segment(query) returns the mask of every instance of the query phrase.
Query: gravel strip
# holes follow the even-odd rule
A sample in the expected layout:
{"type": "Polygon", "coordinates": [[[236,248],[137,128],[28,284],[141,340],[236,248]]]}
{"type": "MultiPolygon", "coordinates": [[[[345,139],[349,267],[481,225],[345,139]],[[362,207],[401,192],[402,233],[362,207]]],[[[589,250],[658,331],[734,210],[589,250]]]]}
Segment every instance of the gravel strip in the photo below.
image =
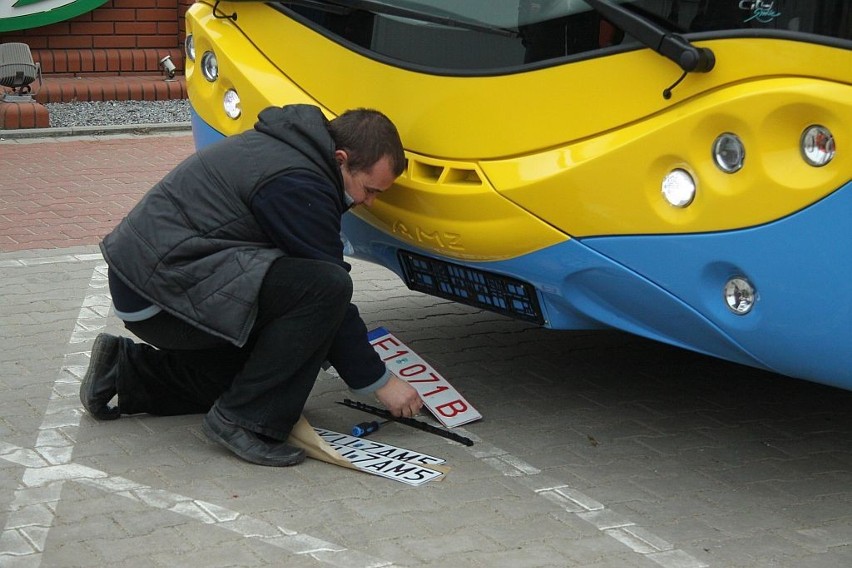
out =
{"type": "Polygon", "coordinates": [[[56,128],[150,124],[190,122],[189,100],[184,99],[174,99],[161,101],[103,101],[60,103],[48,103],[44,105],[49,111],[49,127],[56,128]]]}

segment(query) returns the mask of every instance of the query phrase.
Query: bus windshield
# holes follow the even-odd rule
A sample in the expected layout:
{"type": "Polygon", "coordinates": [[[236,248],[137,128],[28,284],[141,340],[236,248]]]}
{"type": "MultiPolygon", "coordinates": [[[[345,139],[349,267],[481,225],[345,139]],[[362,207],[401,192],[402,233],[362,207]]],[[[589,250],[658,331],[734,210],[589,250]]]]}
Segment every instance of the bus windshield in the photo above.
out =
{"type": "MultiPolygon", "coordinates": [[[[539,65],[560,62],[566,58],[594,57],[596,51],[609,48],[634,49],[652,45],[617,18],[607,17],[599,2],[575,0],[375,0],[303,0],[276,2],[278,6],[298,15],[309,25],[401,65],[410,64],[444,71],[479,72],[528,65],[539,65]]],[[[852,0],[775,0],[619,0],[607,2],[611,7],[668,34],[701,38],[743,35],[784,37],[804,41],[846,45],[852,38],[852,0]]]]}

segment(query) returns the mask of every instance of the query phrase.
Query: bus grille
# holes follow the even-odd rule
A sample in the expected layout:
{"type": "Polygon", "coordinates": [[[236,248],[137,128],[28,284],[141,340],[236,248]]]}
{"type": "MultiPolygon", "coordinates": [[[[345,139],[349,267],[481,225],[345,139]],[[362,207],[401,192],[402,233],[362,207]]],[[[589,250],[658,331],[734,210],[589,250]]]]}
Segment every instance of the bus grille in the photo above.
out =
{"type": "Polygon", "coordinates": [[[399,251],[398,256],[403,270],[406,283],[410,289],[499,313],[507,316],[541,325],[544,321],[535,289],[530,284],[508,277],[422,256],[406,251],[399,251]]]}

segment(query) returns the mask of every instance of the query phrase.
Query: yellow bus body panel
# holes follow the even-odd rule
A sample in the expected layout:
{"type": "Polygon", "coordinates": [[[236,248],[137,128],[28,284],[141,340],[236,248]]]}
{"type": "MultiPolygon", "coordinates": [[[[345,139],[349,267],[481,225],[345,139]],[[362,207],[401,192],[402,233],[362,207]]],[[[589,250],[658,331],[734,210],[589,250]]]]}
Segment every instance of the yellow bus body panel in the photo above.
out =
{"type": "Polygon", "coordinates": [[[852,134],[852,51],[777,39],[738,38],[702,42],[714,50],[718,64],[711,73],[688,75],[667,101],[661,94],[681,73],[676,65],[646,48],[514,74],[472,77],[441,76],[405,69],[372,59],[333,41],[264,4],[220,2],[218,12],[239,14],[236,22],[213,18],[211,6],[201,1],[189,8],[186,30],[194,35],[198,62],[187,64],[187,83],[194,110],[212,127],[227,136],[251,128],[258,112],[267,106],[297,103],[317,104],[331,117],[353,107],[366,106],[382,110],[397,124],[409,157],[409,169],[369,211],[359,207],[354,212],[369,223],[416,246],[457,258],[488,260],[511,258],[578,236],[685,233],[724,230],[758,225],[784,217],[817,201],[849,179],[852,134]],[[798,151],[803,129],[816,122],[830,128],[840,149],[832,162],[821,169],[805,165],[798,151]],[[663,175],[674,168],[684,168],[696,179],[698,194],[692,206],[679,210],[665,203],[659,190],[663,175]],[[727,175],[714,166],[711,149],[714,138],[724,132],[736,132],[747,148],[744,169],[727,175]],[[198,63],[203,52],[215,45],[221,77],[212,84],[201,76],[198,63]],[[229,87],[238,90],[244,114],[235,121],[222,113],[222,97],[229,87]],[[788,69],[807,69],[807,74],[791,76],[788,69]]]}

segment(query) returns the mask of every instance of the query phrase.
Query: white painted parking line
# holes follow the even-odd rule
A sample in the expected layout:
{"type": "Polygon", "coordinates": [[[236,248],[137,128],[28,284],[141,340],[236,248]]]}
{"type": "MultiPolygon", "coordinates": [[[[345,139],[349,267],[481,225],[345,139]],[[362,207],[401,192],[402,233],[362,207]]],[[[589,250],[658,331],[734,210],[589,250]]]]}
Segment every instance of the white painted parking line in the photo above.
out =
{"type": "MultiPolygon", "coordinates": [[[[9,461],[25,458],[15,462],[25,467],[20,484],[14,495],[5,527],[0,536],[0,558],[5,555],[27,557],[29,566],[39,566],[45,543],[53,520],[63,483],[70,472],[69,466],[82,411],[79,404],[79,389],[81,370],[85,370],[88,360],[87,352],[79,351],[80,347],[89,347],[96,334],[105,327],[110,304],[107,288],[106,265],[102,262],[95,267],[84,299],[73,329],[63,364],[54,383],[33,451],[20,448],[3,448],[2,457],[9,461]]],[[[54,257],[58,262],[65,261],[64,257],[54,257]]],[[[27,261],[28,265],[45,264],[27,261]]],[[[75,262],[82,260],[72,256],[75,262]]]]}
{"type": "Polygon", "coordinates": [[[7,524],[1,543],[0,555],[37,557],[41,553],[52,520],[62,483],[75,482],[142,503],[152,508],[172,512],[201,523],[221,528],[298,555],[308,555],[323,563],[344,568],[370,568],[389,567],[393,564],[318,538],[266,522],[218,505],[171,492],[150,487],[119,476],[112,476],[100,470],[71,462],[52,466],[35,451],[0,442],[0,459],[26,467],[23,484],[28,494],[16,493],[15,520],[7,524]],[[31,498],[37,494],[45,495],[39,500],[31,498]]]}
{"type": "Polygon", "coordinates": [[[63,364],[55,381],[34,448],[30,449],[13,445],[0,440],[0,459],[23,466],[21,481],[11,501],[4,530],[0,535],[0,565],[6,564],[2,558],[15,559],[15,566],[40,567],[47,538],[59,503],[63,483],[76,482],[143,503],[153,508],[176,513],[194,521],[225,529],[298,555],[307,555],[322,563],[343,568],[371,568],[390,567],[391,563],[312,536],[278,526],[211,503],[143,485],[72,461],[73,449],[83,412],[79,402],[80,381],[88,366],[90,348],[94,339],[106,326],[111,304],[108,288],[106,266],[99,255],[64,255],[38,261],[31,259],[6,262],[5,266],[30,266],[55,262],[101,261],[95,267],[71,336],[63,364]]]}
{"type": "Polygon", "coordinates": [[[53,264],[82,262],[101,261],[102,257],[100,253],[81,253],[79,254],[70,254],[54,256],[0,259],[0,268],[37,266],[53,264]]]}
{"type": "Polygon", "coordinates": [[[566,511],[591,524],[603,533],[628,547],[634,552],[642,555],[666,568],[705,568],[709,565],[700,561],[632,522],[624,518],[594,499],[567,485],[553,482],[543,477],[539,478],[540,470],[522,460],[495,446],[486,443],[463,428],[455,428],[459,432],[475,441],[475,445],[466,449],[476,458],[508,477],[518,478],[536,494],[561,507],[566,511]]]}

